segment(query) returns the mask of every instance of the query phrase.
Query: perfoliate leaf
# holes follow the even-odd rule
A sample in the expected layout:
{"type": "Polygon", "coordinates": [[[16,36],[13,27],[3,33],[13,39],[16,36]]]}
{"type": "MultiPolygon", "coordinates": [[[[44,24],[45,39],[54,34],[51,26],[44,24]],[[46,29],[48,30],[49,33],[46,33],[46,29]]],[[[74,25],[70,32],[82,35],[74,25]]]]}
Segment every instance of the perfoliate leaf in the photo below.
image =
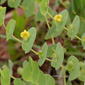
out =
{"type": "Polygon", "coordinates": [[[48,47],[47,55],[48,57],[52,57],[53,52],[54,54],[54,50],[55,50],[57,45],[55,44],[52,45],[48,47]]]}
{"type": "Polygon", "coordinates": [[[5,15],[6,11],[6,7],[1,7],[0,5],[0,25],[1,27],[4,23],[5,15]]]}
{"type": "Polygon", "coordinates": [[[51,66],[57,69],[62,65],[64,58],[64,48],[60,45],[62,44],[58,43],[55,50],[54,49],[53,58],[51,64],[51,66]]]}
{"type": "Polygon", "coordinates": [[[22,42],[22,47],[25,52],[26,53],[30,51],[31,50],[35,40],[36,36],[36,28],[33,27],[28,30],[30,34],[30,38],[29,39],[22,42]]]}
{"type": "Polygon", "coordinates": [[[3,69],[2,71],[1,69],[1,85],[10,85],[10,79],[11,81],[10,76],[10,71],[8,67],[4,66],[3,69]]]}
{"type": "Polygon", "coordinates": [[[27,61],[24,65],[21,73],[22,77],[25,81],[32,82],[33,82],[33,78],[35,78],[34,73],[36,76],[36,81],[38,76],[39,71],[38,64],[35,62],[30,58],[28,63],[27,61]],[[37,71],[37,75],[36,72],[35,71],[37,71]],[[27,74],[28,74],[28,75],[27,76],[27,74]]]}
{"type": "Polygon", "coordinates": [[[47,11],[48,13],[48,8],[49,0],[42,0],[40,4],[40,11],[42,15],[46,15],[47,11]]]}
{"type": "Polygon", "coordinates": [[[49,29],[46,35],[45,39],[48,39],[59,36],[63,31],[64,29],[65,24],[66,25],[68,18],[68,12],[69,11],[65,10],[59,14],[63,15],[62,16],[62,21],[60,22],[53,21],[52,24],[52,25],[51,29],[49,29]]]}
{"type": "Polygon", "coordinates": [[[22,0],[8,0],[8,5],[13,8],[16,8],[20,5],[21,1],[22,0]]]}
{"type": "Polygon", "coordinates": [[[8,23],[6,27],[6,36],[7,40],[12,39],[13,33],[15,28],[16,22],[15,20],[11,19],[8,23]]]}
{"type": "Polygon", "coordinates": [[[33,0],[23,0],[22,4],[22,8],[23,8],[27,17],[34,15],[35,11],[35,1],[33,0]]]}
{"type": "Polygon", "coordinates": [[[79,61],[76,57],[72,56],[70,56],[67,63],[67,69],[69,72],[70,76],[69,77],[70,82],[71,81],[77,78],[78,78],[80,72],[80,68],[79,61]]]}
{"type": "Polygon", "coordinates": [[[22,70],[21,75],[24,80],[31,83],[30,85],[38,85],[36,84],[41,85],[55,85],[55,82],[53,78],[49,75],[48,74],[44,74],[39,68],[38,63],[34,61],[33,61],[30,57],[29,62],[25,62],[23,67],[22,70]]]}
{"type": "Polygon", "coordinates": [[[41,66],[45,61],[46,60],[48,47],[46,43],[45,43],[42,48],[42,50],[40,54],[39,55],[40,59],[39,60],[39,65],[41,66]]]}
{"type": "Polygon", "coordinates": [[[74,39],[77,34],[78,34],[80,26],[80,21],[79,16],[76,16],[73,21],[73,23],[67,28],[69,28],[67,33],[70,38],[73,39],[74,39]]]}

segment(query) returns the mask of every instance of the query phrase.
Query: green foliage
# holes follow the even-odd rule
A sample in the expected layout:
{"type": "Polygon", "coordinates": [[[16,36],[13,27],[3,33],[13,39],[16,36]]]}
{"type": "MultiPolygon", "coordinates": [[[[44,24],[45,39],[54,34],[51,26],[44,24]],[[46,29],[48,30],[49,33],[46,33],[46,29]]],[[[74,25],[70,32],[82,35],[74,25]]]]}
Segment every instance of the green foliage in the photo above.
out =
{"type": "Polygon", "coordinates": [[[43,15],[41,14],[40,10],[39,10],[35,18],[37,22],[38,21],[45,21],[45,19],[43,15]]]}
{"type": "Polygon", "coordinates": [[[72,12],[73,13],[77,14],[81,16],[85,16],[84,14],[85,12],[84,10],[85,6],[85,0],[72,0],[71,3],[71,7],[70,8],[72,12]]]}
{"type": "Polygon", "coordinates": [[[84,77],[85,73],[85,63],[80,63],[80,68],[81,68],[80,72],[79,77],[80,80],[85,82],[85,75],[84,77]]]}
{"type": "Polygon", "coordinates": [[[20,5],[21,1],[22,0],[8,0],[8,5],[13,8],[16,8],[20,5]]]}
{"type": "Polygon", "coordinates": [[[25,84],[22,80],[17,78],[17,79],[14,80],[14,85],[25,85],[25,84]]]}
{"type": "Polygon", "coordinates": [[[41,85],[55,85],[55,81],[54,80],[50,75],[46,74],[45,74],[41,71],[40,70],[38,64],[30,58],[29,59],[29,63],[28,61],[23,64],[23,69],[22,67],[21,73],[22,77],[25,81],[30,82],[34,85],[38,85],[36,84],[41,85]],[[37,74],[36,75],[36,73],[37,73],[37,74]],[[27,74],[28,74],[28,75],[27,76],[27,74]]]}
{"type": "Polygon", "coordinates": [[[6,8],[7,7],[1,7],[0,5],[0,25],[1,27],[4,23],[5,16],[6,8]]]}
{"type": "MultiPolygon", "coordinates": [[[[50,74],[46,74],[40,70],[41,66],[44,66],[44,63],[48,61],[49,61],[50,66],[49,64],[50,69],[46,68],[49,70],[53,68],[55,69],[56,74],[64,79],[64,84],[65,85],[72,85],[72,81],[76,79],[81,80],[79,81],[85,82],[85,63],[83,59],[85,55],[84,51],[85,47],[85,23],[84,25],[85,21],[83,18],[85,17],[85,1],[83,0],[72,0],[71,2],[72,7],[71,8],[73,9],[71,14],[67,12],[69,11],[66,9],[58,13],[57,13],[52,9],[54,8],[50,8],[49,3],[50,0],[8,0],[8,3],[9,7],[14,8],[15,8],[15,10],[13,12],[13,17],[8,22],[5,27],[4,18],[5,20],[6,7],[1,7],[0,5],[0,26],[2,26],[5,28],[6,32],[6,38],[8,42],[8,40],[12,40],[7,43],[9,48],[6,50],[13,54],[9,56],[14,56],[14,59],[19,59],[18,56],[25,56],[26,52],[31,54],[27,54],[26,58],[27,60],[28,57],[29,61],[25,61],[22,65],[22,62],[20,62],[17,61],[13,63],[10,61],[8,65],[8,68],[7,66],[3,66],[0,70],[0,77],[1,85],[10,85],[11,83],[11,77],[14,81],[13,82],[14,85],[56,85],[55,82],[57,78],[54,79],[50,74]],[[19,73],[21,77],[20,78],[16,78],[12,76],[13,72],[12,69],[14,64],[18,63],[20,67],[18,70],[18,74],[19,73]],[[20,16],[15,12],[17,7],[18,9],[19,7],[24,10],[24,11],[23,15],[20,16]],[[59,13],[62,17],[61,21],[60,22],[56,22],[58,21],[54,19],[56,15],[58,15],[59,13]],[[37,62],[33,60],[33,59],[37,59],[31,53],[31,51],[34,52],[38,59],[37,62]],[[44,30],[44,31],[40,33],[40,35],[38,37],[37,32],[42,29],[44,30]],[[24,38],[29,35],[25,34],[28,33],[30,34],[29,39],[28,37],[26,41],[24,38]],[[25,30],[25,32],[22,30],[26,29],[28,28],[28,24],[30,29],[28,29],[28,31],[25,30]],[[36,48],[37,52],[31,48],[36,48]],[[23,38],[21,35],[21,33],[25,33],[22,35],[24,36],[23,38]],[[40,41],[39,44],[37,44],[37,41],[40,41]],[[84,47],[82,48],[81,49],[81,44],[84,47]],[[70,16],[73,12],[73,14],[70,18],[70,16]],[[45,35],[43,35],[43,32],[45,32],[45,35]],[[77,44],[76,45],[74,41],[76,41],[77,44]],[[17,50],[19,50],[20,53],[19,54],[17,50]],[[32,60],[31,56],[33,56],[33,58],[32,60]],[[67,76],[67,72],[69,73],[67,76]],[[21,37],[23,39],[19,38],[21,37]],[[17,42],[14,41],[16,40],[17,42]],[[21,49],[22,46],[22,51],[21,49]],[[65,81],[66,80],[67,78],[67,81],[65,81]],[[75,14],[75,18],[74,16],[75,14]],[[51,41],[52,39],[52,43],[51,41]],[[25,55],[24,53],[25,51],[25,55]]],[[[57,1],[61,3],[57,3],[58,5],[60,4],[65,5],[62,3],[63,1],[64,0],[59,0],[57,1]]],[[[0,4],[5,3],[5,0],[0,0],[0,4]]],[[[21,61],[24,59],[25,58],[21,58],[21,61]]],[[[47,73],[51,73],[50,71],[47,73]]]]}
{"type": "Polygon", "coordinates": [[[0,0],[0,4],[2,4],[6,2],[6,0],[0,0]]]}
{"type": "Polygon", "coordinates": [[[83,32],[84,34],[85,30],[84,28],[85,22],[85,9],[84,11],[85,7],[85,0],[71,0],[70,9],[71,10],[69,10],[72,20],[75,15],[79,15],[80,17],[80,27],[81,29],[80,28],[79,33],[81,36],[83,32]]]}
{"type": "Polygon", "coordinates": [[[74,39],[77,34],[78,34],[80,26],[80,21],[79,16],[75,16],[75,17],[71,25],[70,25],[67,33],[70,38],[73,39],[74,39]]]}
{"type": "Polygon", "coordinates": [[[67,85],[71,85],[73,84],[69,81],[68,80],[67,85]]]}
{"type": "Polygon", "coordinates": [[[80,17],[80,27],[79,34],[82,35],[85,31],[84,27],[85,23],[85,22],[84,18],[81,19],[80,17]]]}
{"type": "Polygon", "coordinates": [[[48,47],[46,43],[45,43],[42,48],[42,50],[39,54],[40,59],[39,60],[39,65],[41,66],[45,61],[46,60],[48,47]]]}
{"type": "Polygon", "coordinates": [[[85,48],[85,32],[82,36],[82,39],[81,42],[84,50],[85,48]]]}
{"type": "Polygon", "coordinates": [[[45,16],[47,14],[48,10],[48,6],[49,0],[42,0],[40,4],[40,10],[41,14],[45,16]]]}
{"type": "Polygon", "coordinates": [[[10,85],[10,71],[8,67],[4,66],[2,70],[0,70],[1,76],[1,85],[10,85]]]}
{"type": "Polygon", "coordinates": [[[35,11],[34,12],[35,8],[35,5],[34,0],[23,0],[22,5],[21,5],[24,10],[27,17],[34,15],[35,11]]]}
{"type": "Polygon", "coordinates": [[[34,0],[39,3],[43,0],[34,0]]]}
{"type": "Polygon", "coordinates": [[[80,68],[79,61],[76,57],[72,56],[70,56],[67,63],[68,63],[67,66],[67,70],[68,70],[70,74],[69,79],[71,81],[77,78],[78,78],[80,72],[80,68]]]}
{"type": "Polygon", "coordinates": [[[56,44],[54,44],[48,47],[48,52],[47,53],[48,57],[51,57],[54,52],[54,51],[56,48],[56,44]]]}
{"type": "Polygon", "coordinates": [[[48,30],[47,34],[46,35],[45,39],[48,39],[53,38],[58,36],[63,32],[64,28],[65,24],[66,25],[68,18],[68,12],[69,11],[65,10],[59,14],[63,15],[61,16],[63,17],[61,22],[59,23],[55,21],[52,22],[52,28],[48,30]]]}
{"type": "Polygon", "coordinates": [[[13,34],[15,27],[16,21],[12,19],[8,22],[8,23],[6,27],[6,36],[7,40],[12,39],[13,34]]]}
{"type": "Polygon", "coordinates": [[[52,56],[52,60],[51,65],[52,66],[57,69],[60,69],[58,68],[62,65],[64,58],[64,49],[60,43],[59,42],[56,46],[56,50],[55,48],[54,52],[52,56]]]}
{"type": "Polygon", "coordinates": [[[31,50],[35,40],[36,36],[36,28],[33,27],[28,30],[30,33],[30,38],[27,40],[23,40],[22,45],[23,51],[24,49],[25,53],[29,52],[31,50]]]}

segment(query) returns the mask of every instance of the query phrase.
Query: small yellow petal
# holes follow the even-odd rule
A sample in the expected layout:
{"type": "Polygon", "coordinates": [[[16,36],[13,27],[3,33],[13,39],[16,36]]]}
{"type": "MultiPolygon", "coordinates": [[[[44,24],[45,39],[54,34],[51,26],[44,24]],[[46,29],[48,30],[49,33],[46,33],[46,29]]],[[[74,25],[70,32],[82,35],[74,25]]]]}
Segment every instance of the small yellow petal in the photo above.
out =
{"type": "Polygon", "coordinates": [[[59,15],[55,15],[54,18],[55,21],[60,22],[62,21],[62,15],[58,14],[59,15]]]}
{"type": "Polygon", "coordinates": [[[30,33],[28,31],[24,30],[24,31],[20,33],[20,36],[25,40],[26,40],[30,37],[30,33]]]}

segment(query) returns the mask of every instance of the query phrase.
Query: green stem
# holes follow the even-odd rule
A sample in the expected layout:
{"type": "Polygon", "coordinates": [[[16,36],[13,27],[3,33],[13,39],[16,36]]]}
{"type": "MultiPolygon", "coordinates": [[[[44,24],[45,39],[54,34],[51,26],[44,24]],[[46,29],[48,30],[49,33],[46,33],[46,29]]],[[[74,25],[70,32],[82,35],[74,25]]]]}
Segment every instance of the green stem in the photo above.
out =
{"type": "Polygon", "coordinates": [[[81,41],[82,39],[78,36],[76,35],[75,37],[79,40],[81,41]]]}
{"type": "MultiPolygon", "coordinates": [[[[48,21],[46,15],[43,17],[45,17],[48,28],[49,30],[50,28],[50,26],[48,21]]],[[[53,37],[52,39],[52,43],[55,44],[55,41],[53,37]]]]}
{"type": "MultiPolygon", "coordinates": [[[[78,35],[74,36],[79,40],[81,41],[81,39],[78,35]]],[[[64,27],[65,30],[68,31],[68,28],[64,27]]]]}
{"type": "Polygon", "coordinates": [[[38,55],[40,54],[36,51],[32,49],[30,50],[37,55],[38,55]]]}
{"type": "Polygon", "coordinates": [[[47,12],[49,16],[53,19],[55,18],[48,12],[47,12]]]}
{"type": "Polygon", "coordinates": [[[64,85],[66,85],[66,76],[67,78],[66,73],[66,69],[64,65],[61,65],[61,70],[60,74],[62,78],[63,76],[63,80],[65,81],[63,81],[64,85]]]}
{"type": "Polygon", "coordinates": [[[51,62],[54,61],[48,58],[46,58],[46,60],[51,62]]]}
{"type": "Polygon", "coordinates": [[[13,37],[12,35],[13,39],[21,43],[23,42],[21,40],[17,38],[13,35],[13,37]]]}
{"type": "Polygon", "coordinates": [[[3,27],[6,28],[4,21],[3,23],[3,27]]]}
{"type": "Polygon", "coordinates": [[[16,78],[13,76],[10,77],[15,80],[16,78]]]}
{"type": "MultiPolygon", "coordinates": [[[[39,56],[39,53],[36,51],[32,49],[31,50],[32,52],[39,56]]],[[[48,58],[46,58],[46,60],[51,62],[54,61],[48,58]]]]}
{"type": "Polygon", "coordinates": [[[68,28],[64,27],[65,30],[68,31],[68,28]]]}
{"type": "Polygon", "coordinates": [[[45,17],[48,28],[49,30],[50,28],[50,26],[48,21],[46,15],[43,17],[45,17]]]}
{"type": "Polygon", "coordinates": [[[55,41],[53,37],[52,39],[52,43],[55,44],[55,41]]]}

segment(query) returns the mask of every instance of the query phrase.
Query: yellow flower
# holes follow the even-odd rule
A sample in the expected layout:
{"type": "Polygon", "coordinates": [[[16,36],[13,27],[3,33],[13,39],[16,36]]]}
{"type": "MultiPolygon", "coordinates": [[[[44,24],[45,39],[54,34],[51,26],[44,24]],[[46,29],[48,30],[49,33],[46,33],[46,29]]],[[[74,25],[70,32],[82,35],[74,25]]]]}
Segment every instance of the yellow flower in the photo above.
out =
{"type": "Polygon", "coordinates": [[[20,33],[20,36],[25,40],[26,40],[30,37],[30,33],[28,31],[24,30],[24,31],[20,33]]]}
{"type": "Polygon", "coordinates": [[[60,14],[56,15],[55,14],[54,19],[55,21],[60,22],[62,21],[62,15],[60,14]]]}

